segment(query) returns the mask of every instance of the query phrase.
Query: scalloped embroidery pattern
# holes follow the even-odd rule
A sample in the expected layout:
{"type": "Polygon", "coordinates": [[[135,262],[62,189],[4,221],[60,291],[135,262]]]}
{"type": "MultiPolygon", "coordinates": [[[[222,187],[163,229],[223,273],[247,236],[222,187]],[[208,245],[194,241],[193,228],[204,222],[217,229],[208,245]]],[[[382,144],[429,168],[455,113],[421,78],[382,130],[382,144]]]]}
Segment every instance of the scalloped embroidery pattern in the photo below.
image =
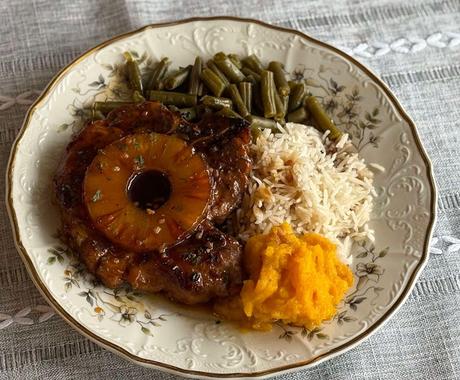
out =
{"type": "Polygon", "coordinates": [[[0,330],[4,329],[11,325],[16,324],[24,326],[31,325],[44,322],[48,320],[55,315],[54,311],[50,306],[44,305],[38,305],[34,307],[26,307],[17,312],[13,314],[0,313],[0,330]]]}
{"type": "Polygon", "coordinates": [[[30,90],[22,93],[13,97],[10,96],[0,95],[0,111],[6,110],[12,107],[17,104],[20,105],[31,105],[39,94],[42,92],[38,90],[30,90]]]}
{"type": "Polygon", "coordinates": [[[460,253],[460,238],[455,237],[451,236],[440,236],[436,237],[432,237],[430,248],[430,253],[436,255],[440,255],[445,253],[449,254],[456,253],[460,253]]]}
{"type": "Polygon", "coordinates": [[[340,13],[325,13],[309,15],[304,18],[279,21],[284,25],[286,25],[294,29],[298,29],[338,27],[344,27],[362,25],[373,25],[376,23],[396,22],[400,20],[405,20],[419,18],[424,19],[428,17],[436,17],[440,15],[450,14],[458,11],[458,0],[428,1],[421,2],[393,2],[393,4],[376,5],[371,7],[365,7],[361,9],[354,9],[350,12],[340,13]]]}
{"type": "Polygon", "coordinates": [[[409,54],[419,52],[429,47],[433,47],[441,49],[460,47],[460,33],[456,32],[436,32],[425,38],[415,37],[405,37],[399,38],[392,42],[382,42],[378,41],[370,43],[362,43],[351,49],[344,48],[344,50],[350,54],[361,57],[368,58],[379,57],[391,53],[409,54]]]}
{"type": "MultiPolygon", "coordinates": [[[[26,326],[47,321],[56,314],[52,308],[46,305],[38,305],[32,308],[28,307],[24,308],[14,314],[8,314],[0,312],[0,330],[4,329],[9,326],[15,324],[26,326]],[[39,315],[34,318],[31,316],[32,314],[39,315]]],[[[449,236],[439,236],[432,238],[430,249],[430,253],[434,255],[440,255],[445,253],[449,254],[456,253],[460,253],[460,238],[449,236]]]]}

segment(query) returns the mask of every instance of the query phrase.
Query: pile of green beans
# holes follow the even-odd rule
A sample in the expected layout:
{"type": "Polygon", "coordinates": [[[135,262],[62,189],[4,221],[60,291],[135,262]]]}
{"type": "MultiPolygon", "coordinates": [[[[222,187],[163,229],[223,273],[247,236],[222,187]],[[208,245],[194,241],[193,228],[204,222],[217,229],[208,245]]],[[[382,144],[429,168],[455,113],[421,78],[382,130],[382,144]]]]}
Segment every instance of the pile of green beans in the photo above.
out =
{"type": "Polygon", "coordinates": [[[142,78],[140,68],[132,55],[127,51],[124,55],[126,62],[126,74],[132,94],[132,102],[95,102],[93,108],[93,118],[101,118],[112,110],[121,106],[151,100],[159,101],[177,111],[188,120],[195,120],[208,111],[227,117],[243,118],[249,121],[256,136],[264,127],[276,131],[278,126],[290,122],[300,123],[310,121],[322,132],[330,131],[329,137],[337,141],[342,134],[316,98],[310,94],[304,82],[287,81],[283,64],[272,60],[266,68],[255,54],[242,58],[237,55],[220,52],[204,64],[202,57],[197,57],[192,65],[181,67],[174,71],[168,72],[171,61],[167,58],[163,58],[152,67],[148,78],[142,78]]]}

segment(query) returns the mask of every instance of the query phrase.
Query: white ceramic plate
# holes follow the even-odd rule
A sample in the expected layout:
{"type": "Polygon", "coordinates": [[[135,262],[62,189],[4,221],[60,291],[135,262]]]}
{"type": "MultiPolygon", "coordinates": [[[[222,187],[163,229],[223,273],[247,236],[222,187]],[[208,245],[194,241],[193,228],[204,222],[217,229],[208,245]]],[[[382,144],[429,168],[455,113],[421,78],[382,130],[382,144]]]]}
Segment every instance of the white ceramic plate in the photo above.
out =
{"type": "Polygon", "coordinates": [[[265,376],[314,365],[345,351],[361,342],[386,321],[405,300],[428,257],[428,247],[435,216],[436,193],[429,160],[421,144],[414,125],[389,89],[368,69],[341,51],[298,32],[268,25],[258,21],[221,17],[193,19],[151,26],[117,37],[90,50],[63,69],[53,80],[29,111],[12,151],[8,172],[7,200],[18,250],[36,285],[59,314],[76,329],[97,343],[140,364],[195,377],[244,377],[265,376]],[[124,290],[116,292],[95,284],[55,237],[59,224],[56,210],[50,201],[50,183],[58,162],[73,132],[80,128],[85,116],[84,108],[96,99],[117,98],[124,91],[115,78],[125,50],[133,51],[143,70],[153,61],[168,55],[176,66],[190,64],[198,54],[206,59],[221,50],[245,55],[256,53],[263,61],[280,60],[294,80],[305,80],[314,94],[318,96],[341,128],[351,134],[357,148],[366,160],[383,166],[386,171],[375,176],[377,194],[371,227],[376,230],[376,242],[355,249],[353,267],[355,283],[333,320],[312,331],[277,324],[272,332],[242,332],[230,324],[218,321],[208,312],[178,306],[156,297],[150,297],[124,290]]]}

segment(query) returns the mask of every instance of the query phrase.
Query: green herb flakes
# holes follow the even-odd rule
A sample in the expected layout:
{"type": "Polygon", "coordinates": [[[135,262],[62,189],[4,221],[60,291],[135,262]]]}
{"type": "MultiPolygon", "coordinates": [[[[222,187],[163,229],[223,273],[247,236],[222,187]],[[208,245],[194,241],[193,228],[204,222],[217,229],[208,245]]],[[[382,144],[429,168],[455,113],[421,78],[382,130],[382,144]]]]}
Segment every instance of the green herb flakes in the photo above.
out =
{"type": "Polygon", "coordinates": [[[142,155],[140,155],[135,157],[134,162],[140,167],[142,167],[144,164],[144,159],[142,155]]]}
{"type": "Polygon", "coordinates": [[[102,194],[100,190],[97,190],[92,197],[92,202],[96,202],[100,200],[101,198],[102,200],[102,194]]]}

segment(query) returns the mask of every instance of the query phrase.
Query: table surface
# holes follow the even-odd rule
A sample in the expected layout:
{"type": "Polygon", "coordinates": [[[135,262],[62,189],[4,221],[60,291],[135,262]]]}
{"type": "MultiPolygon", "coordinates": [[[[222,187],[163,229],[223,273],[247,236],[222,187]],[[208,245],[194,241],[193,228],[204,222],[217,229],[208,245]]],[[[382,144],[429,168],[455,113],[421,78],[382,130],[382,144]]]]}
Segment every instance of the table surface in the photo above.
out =
{"type": "MultiPolygon", "coordinates": [[[[428,0],[398,1],[380,0],[316,1],[230,0],[198,1],[140,0],[136,1],[110,0],[91,1],[2,0],[0,6],[0,166],[5,171],[11,145],[29,106],[57,71],[87,49],[113,36],[139,27],[145,24],[203,15],[234,15],[254,18],[300,30],[345,50],[374,70],[392,89],[415,121],[425,147],[433,162],[439,192],[438,219],[428,264],[407,301],[394,317],[372,337],[354,349],[314,368],[278,378],[289,379],[456,379],[460,378],[460,89],[460,0],[428,0]]],[[[15,249],[6,211],[3,206],[0,210],[0,343],[0,379],[173,379],[177,377],[134,365],[95,345],[74,331],[48,307],[30,280],[15,249]]],[[[0,190],[4,199],[4,180],[2,175],[0,190]]]]}

